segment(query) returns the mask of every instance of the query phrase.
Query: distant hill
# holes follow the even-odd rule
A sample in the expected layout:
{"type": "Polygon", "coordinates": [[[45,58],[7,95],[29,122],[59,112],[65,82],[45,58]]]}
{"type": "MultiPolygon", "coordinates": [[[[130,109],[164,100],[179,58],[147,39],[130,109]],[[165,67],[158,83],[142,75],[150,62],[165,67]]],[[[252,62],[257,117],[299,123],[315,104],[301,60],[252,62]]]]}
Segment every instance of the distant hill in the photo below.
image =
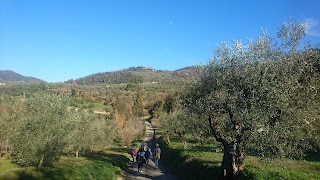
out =
{"type": "Polygon", "coordinates": [[[13,71],[9,70],[0,70],[0,82],[3,83],[11,83],[15,82],[26,83],[41,83],[46,82],[42,80],[34,77],[24,76],[13,71]]]}
{"type": "Polygon", "coordinates": [[[132,67],[125,69],[117,71],[109,72],[97,73],[83,77],[74,80],[72,79],[65,82],[70,83],[76,82],[76,83],[81,85],[102,84],[109,84],[132,83],[150,82],[171,81],[188,81],[198,79],[199,75],[196,67],[194,66],[181,69],[173,71],[156,70],[150,67],[137,66],[139,67],[132,67]]]}

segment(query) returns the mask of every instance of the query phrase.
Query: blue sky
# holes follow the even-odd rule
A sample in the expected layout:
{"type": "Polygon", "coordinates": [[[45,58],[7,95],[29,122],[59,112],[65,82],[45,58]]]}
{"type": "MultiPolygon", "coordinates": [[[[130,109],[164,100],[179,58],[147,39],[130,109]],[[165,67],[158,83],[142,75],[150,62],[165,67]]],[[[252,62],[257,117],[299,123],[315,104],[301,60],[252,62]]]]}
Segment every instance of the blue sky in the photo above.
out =
{"type": "Polygon", "coordinates": [[[277,29],[284,21],[288,22],[291,17],[307,24],[307,35],[304,40],[310,40],[314,43],[320,43],[320,0],[261,0],[257,1],[233,0],[218,1],[210,0],[112,0],[99,1],[93,0],[0,0],[0,70],[12,70],[23,75],[36,77],[49,82],[64,81],[73,78],[73,79],[99,72],[113,71],[135,66],[148,66],[160,70],[175,70],[183,67],[208,63],[209,59],[213,54],[212,50],[223,41],[230,42],[234,39],[246,42],[246,38],[255,38],[261,34],[261,28],[267,29],[271,36],[276,37],[277,29]]]}

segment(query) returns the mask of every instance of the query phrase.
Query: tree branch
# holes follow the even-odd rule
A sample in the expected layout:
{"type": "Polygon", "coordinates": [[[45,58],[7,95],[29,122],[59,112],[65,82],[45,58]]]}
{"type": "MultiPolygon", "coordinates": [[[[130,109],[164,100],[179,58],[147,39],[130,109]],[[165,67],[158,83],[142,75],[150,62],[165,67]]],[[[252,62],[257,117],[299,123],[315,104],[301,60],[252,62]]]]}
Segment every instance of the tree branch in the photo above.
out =
{"type": "Polygon", "coordinates": [[[217,130],[215,126],[212,122],[212,117],[213,116],[209,115],[209,118],[208,118],[211,130],[212,130],[213,135],[217,141],[222,143],[225,142],[222,137],[221,135],[217,130]]]}

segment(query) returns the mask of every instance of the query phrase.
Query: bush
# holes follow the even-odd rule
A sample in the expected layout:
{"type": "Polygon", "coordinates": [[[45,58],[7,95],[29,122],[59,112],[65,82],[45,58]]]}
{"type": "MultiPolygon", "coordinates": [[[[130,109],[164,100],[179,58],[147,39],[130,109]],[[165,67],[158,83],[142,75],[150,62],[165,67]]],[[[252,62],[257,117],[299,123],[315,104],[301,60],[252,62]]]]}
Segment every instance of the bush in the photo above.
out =
{"type": "Polygon", "coordinates": [[[133,141],[134,141],[139,134],[143,133],[144,128],[145,126],[144,121],[142,121],[138,118],[134,118],[132,119],[128,119],[130,120],[126,121],[124,126],[122,130],[120,130],[119,134],[119,138],[120,138],[123,144],[124,145],[128,145],[133,141]]]}

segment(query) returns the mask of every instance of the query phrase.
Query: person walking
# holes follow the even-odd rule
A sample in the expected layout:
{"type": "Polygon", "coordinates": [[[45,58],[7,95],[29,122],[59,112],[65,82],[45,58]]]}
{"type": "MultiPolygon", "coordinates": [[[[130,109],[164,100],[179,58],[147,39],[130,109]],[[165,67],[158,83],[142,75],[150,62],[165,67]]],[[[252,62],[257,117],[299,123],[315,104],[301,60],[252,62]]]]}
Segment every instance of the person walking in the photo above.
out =
{"type": "Polygon", "coordinates": [[[141,146],[137,153],[138,170],[138,172],[142,172],[142,167],[145,161],[145,153],[144,148],[145,147],[141,146]]]}
{"type": "Polygon", "coordinates": [[[130,154],[132,158],[132,162],[135,162],[136,160],[135,161],[137,153],[135,149],[134,148],[133,146],[129,151],[129,155],[130,154]]]}
{"type": "Polygon", "coordinates": [[[145,153],[146,167],[148,167],[149,159],[151,154],[150,149],[148,146],[147,149],[145,153]]]}
{"type": "Polygon", "coordinates": [[[156,166],[158,166],[161,154],[161,150],[158,143],[157,143],[155,148],[154,151],[153,156],[154,154],[154,162],[156,166]]]}

